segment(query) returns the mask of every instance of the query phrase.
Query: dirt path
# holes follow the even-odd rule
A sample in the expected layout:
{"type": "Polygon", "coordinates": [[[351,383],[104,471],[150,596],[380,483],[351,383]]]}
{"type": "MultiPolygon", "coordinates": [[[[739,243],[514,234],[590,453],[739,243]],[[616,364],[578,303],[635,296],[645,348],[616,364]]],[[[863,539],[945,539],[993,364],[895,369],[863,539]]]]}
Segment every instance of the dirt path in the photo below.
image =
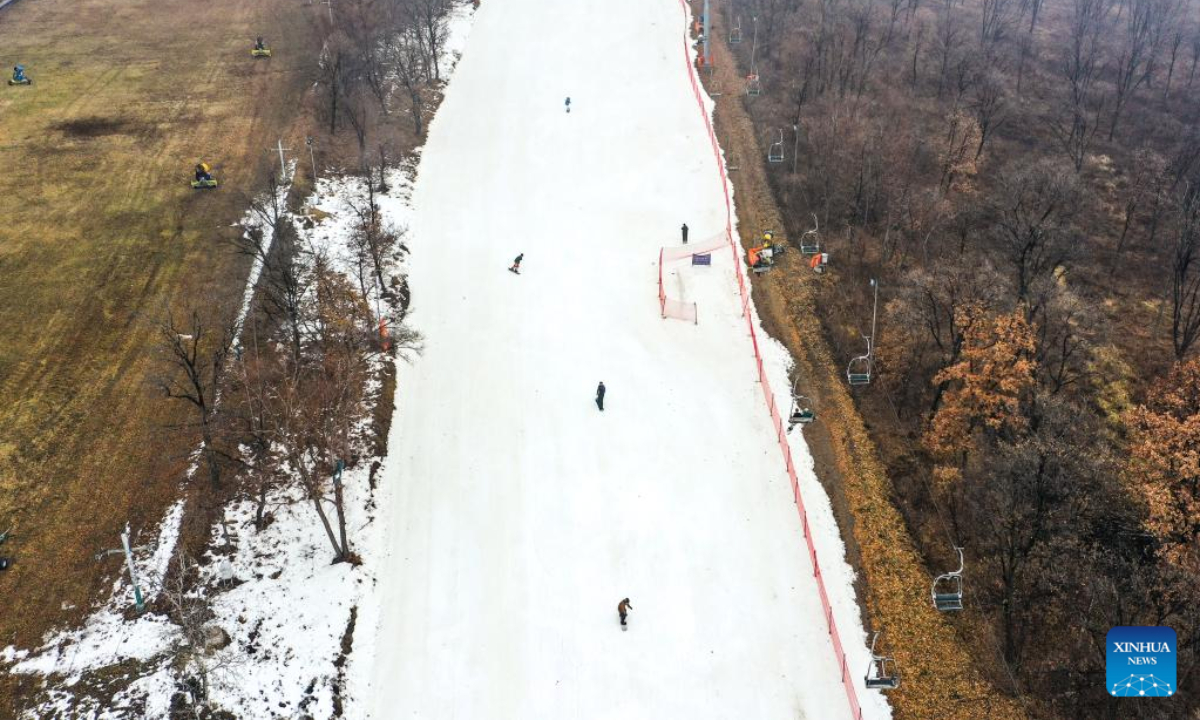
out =
{"type": "Polygon", "coordinates": [[[0,278],[0,528],[14,527],[14,536],[0,550],[16,559],[12,569],[0,575],[0,644],[34,645],[51,626],[79,618],[120,569],[118,557],[96,562],[96,551],[115,546],[123,523],[131,522],[137,543],[150,536],[165,507],[177,496],[182,472],[197,435],[184,424],[183,405],[165,403],[150,381],[159,370],[152,322],[164,309],[209,308],[238,301],[248,265],[226,241],[272,162],[269,149],[292,122],[313,73],[316,51],[310,7],[284,0],[185,2],[178,0],[27,0],[4,9],[0,26],[0,65],[25,64],[35,85],[0,90],[0,278]],[[222,188],[199,194],[189,187],[191,168],[202,157],[215,165],[222,188]],[[259,33],[278,49],[271,60],[253,61],[248,51],[259,33]]]}
{"type": "MultiPolygon", "coordinates": [[[[963,647],[952,623],[933,609],[929,595],[931,576],[922,563],[901,516],[889,499],[892,487],[856,408],[843,374],[847,358],[833,358],[814,309],[817,283],[839,283],[835,256],[831,272],[815,275],[794,248],[775,270],[753,279],[753,296],[766,330],[786,345],[795,360],[801,391],[814,400],[819,419],[804,432],[815,460],[817,476],[830,495],[851,563],[860,575],[856,590],[865,601],[865,627],[882,630],[888,653],[895,656],[902,673],[901,687],[889,695],[898,719],[921,720],[938,717],[999,720],[1026,717],[1020,705],[988,683],[963,647]]],[[[766,146],[760,143],[744,105],[745,83],[724,40],[724,31],[719,22],[714,30],[714,74],[702,73],[710,90],[723,93],[716,100],[715,124],[721,145],[740,168],[732,174],[743,247],[749,247],[764,230],[785,228],[765,174],[790,165],[790,146],[787,162],[767,169],[766,146]]]]}

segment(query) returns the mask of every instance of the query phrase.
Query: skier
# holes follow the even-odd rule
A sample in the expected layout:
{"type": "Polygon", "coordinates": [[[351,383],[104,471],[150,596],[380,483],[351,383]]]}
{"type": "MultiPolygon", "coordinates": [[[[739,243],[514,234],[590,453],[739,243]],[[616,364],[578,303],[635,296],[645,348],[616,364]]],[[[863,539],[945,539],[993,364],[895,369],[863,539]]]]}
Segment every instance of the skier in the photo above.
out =
{"type": "Polygon", "coordinates": [[[688,239],[688,227],[685,222],[681,227],[682,239],[682,243],[687,245],[688,239]]]}
{"type": "Polygon", "coordinates": [[[519,274],[520,265],[523,259],[523,253],[520,253],[515,259],[513,265],[508,269],[512,272],[519,274]]]}
{"type": "Polygon", "coordinates": [[[632,606],[629,598],[624,598],[619,603],[617,607],[621,625],[623,630],[627,630],[627,617],[628,613],[632,608],[632,606]]]}
{"type": "Polygon", "coordinates": [[[569,96],[565,98],[565,105],[566,113],[570,114],[570,110],[571,100],[569,96]]]}
{"type": "Polygon", "coordinates": [[[604,411],[604,400],[606,389],[602,380],[597,387],[595,401],[600,411],[604,411]]]}

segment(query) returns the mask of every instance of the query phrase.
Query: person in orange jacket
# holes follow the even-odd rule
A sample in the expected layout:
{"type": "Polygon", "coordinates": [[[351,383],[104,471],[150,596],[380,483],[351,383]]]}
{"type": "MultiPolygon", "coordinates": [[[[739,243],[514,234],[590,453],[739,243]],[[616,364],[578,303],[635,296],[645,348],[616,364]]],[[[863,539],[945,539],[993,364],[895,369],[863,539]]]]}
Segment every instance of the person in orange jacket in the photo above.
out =
{"type": "Polygon", "coordinates": [[[627,623],[627,617],[628,613],[632,608],[632,606],[629,598],[625,598],[620,601],[617,608],[620,620],[620,624],[624,627],[627,623]]]}

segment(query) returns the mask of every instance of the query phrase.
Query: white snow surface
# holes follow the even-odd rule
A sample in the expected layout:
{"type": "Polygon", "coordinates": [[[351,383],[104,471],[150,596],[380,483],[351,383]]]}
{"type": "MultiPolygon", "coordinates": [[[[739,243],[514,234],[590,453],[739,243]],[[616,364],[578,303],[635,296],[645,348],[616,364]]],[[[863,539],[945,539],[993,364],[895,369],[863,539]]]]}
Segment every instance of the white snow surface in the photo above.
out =
{"type": "MultiPolygon", "coordinates": [[[[755,373],[729,250],[714,254],[712,268],[671,268],[674,293],[700,305],[699,325],[661,320],[656,295],[658,249],[676,243],[682,221],[698,240],[724,229],[724,200],[709,140],[688,79],[682,44],[688,17],[675,0],[614,0],[602,7],[579,0],[484,0],[427,142],[413,196],[410,273],[414,324],[426,337],[425,355],[401,370],[388,459],[381,475],[378,528],[387,555],[377,561],[378,591],[363,599],[349,675],[350,717],[494,720],[644,718],[849,718],[850,714],[785,470],[755,373]],[[633,602],[629,632],[620,632],[615,605],[626,596],[633,602]],[[609,388],[602,413],[592,400],[600,380],[609,388]],[[506,270],[518,253],[526,254],[519,276],[506,270]]],[[[798,430],[791,438],[822,566],[866,718],[891,716],[883,696],[860,686],[868,658],[840,536],[798,430]]],[[[788,408],[787,352],[759,335],[778,403],[788,408]]]]}

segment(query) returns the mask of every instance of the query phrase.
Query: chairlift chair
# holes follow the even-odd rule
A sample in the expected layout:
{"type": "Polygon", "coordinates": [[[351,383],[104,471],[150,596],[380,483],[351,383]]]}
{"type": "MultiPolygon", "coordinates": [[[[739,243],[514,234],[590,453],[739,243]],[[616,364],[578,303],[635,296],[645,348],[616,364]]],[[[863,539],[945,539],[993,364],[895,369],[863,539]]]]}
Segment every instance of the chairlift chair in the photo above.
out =
{"type": "Polygon", "coordinates": [[[807,425],[815,420],[815,413],[811,406],[811,402],[806,396],[798,395],[793,395],[791,410],[789,414],[788,427],[789,431],[797,425],[807,425]]]}
{"type": "Polygon", "coordinates": [[[963,551],[962,547],[956,547],[959,556],[960,564],[957,570],[940,575],[935,578],[931,590],[931,597],[936,609],[943,612],[952,611],[958,611],[963,609],[963,597],[962,574],[964,568],[963,551]]]}
{"type": "Polygon", "coordinates": [[[730,30],[729,37],[729,44],[739,44],[742,40],[742,29],[741,27],[740,16],[738,16],[735,21],[735,26],[730,30]]]}
{"type": "Polygon", "coordinates": [[[814,223],[814,228],[804,233],[800,240],[800,250],[802,254],[807,255],[820,254],[819,229],[818,217],[813,213],[814,223]]]}
{"type": "Polygon", "coordinates": [[[848,383],[853,386],[870,384],[872,372],[872,354],[871,341],[869,337],[863,336],[867,343],[867,353],[856,357],[851,360],[847,367],[847,375],[848,383]]]}
{"type": "Polygon", "coordinates": [[[761,93],[761,83],[759,75],[755,72],[748,75],[747,78],[747,94],[751,96],[759,96],[761,93]]]}
{"type": "Polygon", "coordinates": [[[771,163],[781,163],[784,161],[783,138],[783,132],[780,128],[779,133],[779,139],[770,145],[768,155],[768,161],[771,163]]]}
{"type": "Polygon", "coordinates": [[[813,271],[819,274],[823,274],[826,270],[829,260],[829,253],[818,252],[812,256],[810,262],[810,266],[813,271]]]}
{"type": "Polygon", "coordinates": [[[879,635],[878,631],[873,634],[871,646],[871,659],[865,679],[865,686],[869,689],[891,690],[897,688],[900,683],[900,678],[893,658],[876,654],[875,649],[879,635]]]}

